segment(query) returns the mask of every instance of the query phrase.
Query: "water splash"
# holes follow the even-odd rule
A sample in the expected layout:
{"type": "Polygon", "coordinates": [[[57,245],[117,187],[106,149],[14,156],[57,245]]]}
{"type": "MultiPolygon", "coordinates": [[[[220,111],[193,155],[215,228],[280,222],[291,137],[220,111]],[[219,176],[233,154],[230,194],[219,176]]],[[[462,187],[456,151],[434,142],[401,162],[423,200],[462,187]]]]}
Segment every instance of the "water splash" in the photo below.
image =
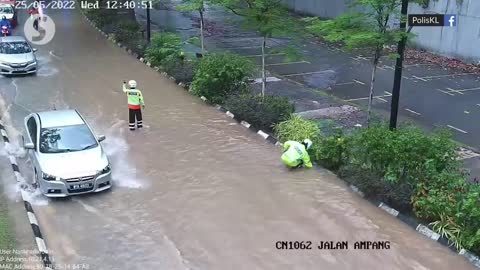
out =
{"type": "Polygon", "coordinates": [[[112,165],[112,178],[114,181],[114,185],[130,188],[141,188],[146,186],[148,182],[144,179],[140,179],[137,175],[137,170],[133,164],[134,164],[129,158],[129,146],[125,138],[121,137],[125,126],[127,125],[121,120],[113,124],[111,128],[106,132],[107,139],[102,143],[112,165]]]}
{"type": "Polygon", "coordinates": [[[55,68],[51,65],[48,64],[52,61],[50,56],[39,56],[37,57],[38,65],[37,76],[46,77],[52,76],[58,73],[58,69],[55,68]]]}

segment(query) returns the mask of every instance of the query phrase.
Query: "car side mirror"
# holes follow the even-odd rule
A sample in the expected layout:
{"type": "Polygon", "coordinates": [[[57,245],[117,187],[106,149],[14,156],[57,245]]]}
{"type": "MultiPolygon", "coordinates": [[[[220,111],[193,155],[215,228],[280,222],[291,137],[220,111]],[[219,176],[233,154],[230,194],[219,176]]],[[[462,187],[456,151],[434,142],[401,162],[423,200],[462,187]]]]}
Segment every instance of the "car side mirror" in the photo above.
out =
{"type": "Polygon", "coordinates": [[[105,140],[106,138],[106,136],[105,135],[102,135],[98,136],[98,141],[101,142],[105,140]]]}
{"type": "Polygon", "coordinates": [[[33,48],[33,52],[37,52],[39,50],[37,48],[33,48]]]}
{"type": "Polygon", "coordinates": [[[34,150],[35,148],[34,144],[32,143],[25,143],[24,146],[25,149],[29,149],[34,150]]]}

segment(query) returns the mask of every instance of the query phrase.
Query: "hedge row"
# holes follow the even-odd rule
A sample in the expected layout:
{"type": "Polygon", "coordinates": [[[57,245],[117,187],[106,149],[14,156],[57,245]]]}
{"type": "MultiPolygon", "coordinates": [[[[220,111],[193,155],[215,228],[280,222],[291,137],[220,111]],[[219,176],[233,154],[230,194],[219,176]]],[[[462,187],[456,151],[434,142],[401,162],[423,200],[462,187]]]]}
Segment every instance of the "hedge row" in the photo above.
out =
{"type": "Polygon", "coordinates": [[[293,139],[313,138],[315,144],[310,151],[313,160],[327,168],[337,172],[339,176],[348,182],[355,185],[368,197],[384,201],[398,210],[412,214],[422,221],[428,223],[433,230],[450,240],[458,248],[464,248],[480,254],[480,187],[467,181],[466,177],[462,172],[456,149],[457,145],[452,141],[450,133],[440,130],[428,134],[414,126],[403,126],[394,131],[382,124],[363,129],[359,129],[349,134],[343,134],[340,130],[329,136],[322,136],[315,122],[292,116],[291,118],[277,125],[274,130],[281,141],[293,139]]]}

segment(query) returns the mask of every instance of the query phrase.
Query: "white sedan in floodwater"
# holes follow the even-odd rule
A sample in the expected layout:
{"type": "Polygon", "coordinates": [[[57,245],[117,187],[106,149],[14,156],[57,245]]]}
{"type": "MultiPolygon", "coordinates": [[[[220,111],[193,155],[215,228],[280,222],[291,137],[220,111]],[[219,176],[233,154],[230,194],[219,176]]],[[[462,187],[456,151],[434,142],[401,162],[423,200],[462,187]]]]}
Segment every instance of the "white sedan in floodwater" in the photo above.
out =
{"type": "Polygon", "coordinates": [[[28,151],[33,165],[34,181],[43,194],[48,197],[66,197],[72,195],[102,191],[108,189],[112,186],[110,162],[100,142],[105,141],[105,136],[96,137],[92,130],[77,110],[55,110],[43,112],[33,113],[25,118],[26,137],[30,140],[24,140],[24,146],[28,151]]]}

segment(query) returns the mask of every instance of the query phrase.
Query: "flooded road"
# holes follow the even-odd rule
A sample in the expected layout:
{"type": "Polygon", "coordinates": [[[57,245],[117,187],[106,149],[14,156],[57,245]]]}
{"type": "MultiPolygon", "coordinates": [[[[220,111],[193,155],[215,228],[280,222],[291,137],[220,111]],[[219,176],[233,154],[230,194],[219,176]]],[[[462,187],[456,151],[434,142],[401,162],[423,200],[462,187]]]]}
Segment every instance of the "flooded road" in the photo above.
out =
{"type": "MultiPolygon", "coordinates": [[[[105,147],[113,164],[115,187],[110,192],[53,201],[34,194],[33,203],[48,246],[60,268],[67,265],[83,265],[89,269],[108,270],[153,269],[244,270],[341,269],[416,269],[473,269],[466,260],[452,253],[445,248],[422,237],[400,222],[352,193],[333,174],[323,170],[307,170],[288,172],[279,161],[280,151],[188,93],[112,44],[90,27],[77,11],[49,12],[58,27],[53,43],[38,48],[43,70],[38,76],[0,79],[1,92],[11,117],[10,132],[23,131],[23,119],[29,112],[48,109],[77,108],[98,133],[106,135],[105,147]],[[121,91],[122,80],[136,79],[145,97],[144,130],[128,131],[126,98],[121,91]],[[276,250],[276,241],[311,241],[318,245],[320,241],[349,241],[351,250],[276,250]],[[353,241],[391,241],[390,250],[353,250],[353,241]]],[[[21,165],[27,179],[32,179],[27,162],[21,165]]]]}

